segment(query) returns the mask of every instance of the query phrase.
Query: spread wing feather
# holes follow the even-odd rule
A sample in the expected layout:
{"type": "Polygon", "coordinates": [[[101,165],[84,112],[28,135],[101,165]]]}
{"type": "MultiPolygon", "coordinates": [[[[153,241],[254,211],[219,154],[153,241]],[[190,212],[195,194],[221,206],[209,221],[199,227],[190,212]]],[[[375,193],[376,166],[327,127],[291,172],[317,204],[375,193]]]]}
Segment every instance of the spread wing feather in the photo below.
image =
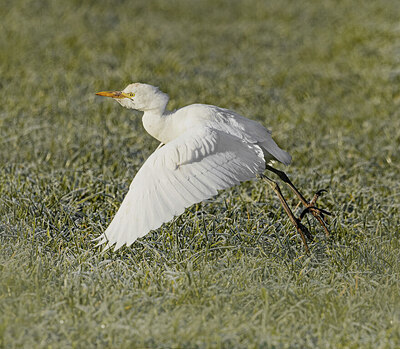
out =
{"type": "Polygon", "coordinates": [[[99,245],[106,244],[106,249],[114,245],[116,250],[125,244],[129,246],[138,238],[159,227],[164,223],[169,221],[175,216],[182,214],[187,207],[211,197],[217,194],[219,190],[228,188],[241,182],[252,178],[265,170],[265,163],[263,151],[259,145],[244,140],[234,135],[209,127],[204,127],[199,129],[191,129],[161,148],[157,149],[146,161],[133,180],[129,190],[113,220],[105,232],[99,238],[99,245]]]}
{"type": "Polygon", "coordinates": [[[250,143],[257,143],[263,150],[265,158],[269,160],[277,160],[287,165],[289,165],[291,161],[291,156],[285,151],[280,148],[273,139],[269,130],[259,123],[253,120],[244,117],[234,111],[214,106],[209,106],[213,111],[216,127],[221,130],[225,129],[229,129],[229,133],[234,135],[250,143]]]}

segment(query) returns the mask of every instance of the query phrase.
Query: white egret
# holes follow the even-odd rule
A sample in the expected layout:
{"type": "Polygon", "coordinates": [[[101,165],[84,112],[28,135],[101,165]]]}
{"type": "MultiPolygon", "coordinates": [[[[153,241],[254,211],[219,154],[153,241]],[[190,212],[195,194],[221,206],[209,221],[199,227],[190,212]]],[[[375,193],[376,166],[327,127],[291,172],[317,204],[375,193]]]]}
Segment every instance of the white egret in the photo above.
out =
{"type": "Polygon", "coordinates": [[[291,156],[279,147],[272,138],[270,131],[257,122],[246,118],[230,110],[210,105],[195,104],[170,112],[165,110],[170,97],[152,85],[139,83],[129,84],[123,91],[100,92],[96,95],[111,97],[124,107],[144,112],[142,120],[145,131],[162,143],[145,162],[132,181],[130,188],[114,218],[106,230],[99,238],[99,245],[106,244],[106,249],[114,245],[116,250],[125,244],[129,246],[138,238],[159,227],[164,223],[169,221],[175,216],[182,214],[187,207],[216,195],[219,190],[225,189],[258,176],[267,180],[277,194],[287,214],[301,236],[307,252],[306,236],[311,237],[307,229],[293,214],[282,195],[276,182],[263,175],[266,169],[275,173],[290,186],[306,208],[305,212],[311,212],[320,222],[328,235],[328,231],[323,220],[323,214],[328,212],[318,209],[314,206],[316,198],[309,202],[302,196],[289,180],[285,173],[270,166],[271,161],[276,160],[286,165],[291,162],[291,156]]]}

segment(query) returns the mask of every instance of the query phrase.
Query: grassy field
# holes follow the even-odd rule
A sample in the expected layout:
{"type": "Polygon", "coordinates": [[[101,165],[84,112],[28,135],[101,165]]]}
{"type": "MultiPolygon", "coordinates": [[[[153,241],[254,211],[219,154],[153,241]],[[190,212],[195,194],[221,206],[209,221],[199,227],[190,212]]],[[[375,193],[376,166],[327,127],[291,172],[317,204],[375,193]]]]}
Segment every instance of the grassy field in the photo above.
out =
{"type": "MultiPolygon", "coordinates": [[[[0,348],[399,348],[400,340],[400,1],[373,1],[208,1],[18,1],[0,3],[0,90],[0,348]],[[319,204],[334,214],[329,224],[333,235],[328,240],[311,218],[307,224],[316,237],[308,257],[274,194],[265,183],[253,181],[223,192],[216,198],[189,208],[182,216],[121,251],[102,254],[90,240],[102,233],[115,213],[135,173],[158,144],[142,128],[140,115],[94,95],[97,91],[122,88],[136,80],[158,86],[171,95],[170,109],[197,102],[229,107],[270,127],[278,144],[293,155],[293,164],[285,170],[309,198],[319,188],[329,189],[319,204]]],[[[298,203],[286,188],[281,187],[293,206],[298,203]]]]}

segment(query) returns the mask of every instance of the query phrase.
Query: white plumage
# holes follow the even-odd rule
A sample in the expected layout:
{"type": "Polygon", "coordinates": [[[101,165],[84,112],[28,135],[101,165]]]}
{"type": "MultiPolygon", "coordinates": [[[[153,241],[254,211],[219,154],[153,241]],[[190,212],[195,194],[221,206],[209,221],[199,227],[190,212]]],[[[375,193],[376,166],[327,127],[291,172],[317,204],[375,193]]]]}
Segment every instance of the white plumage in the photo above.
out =
{"type": "Polygon", "coordinates": [[[119,209],[108,228],[99,238],[99,244],[106,244],[106,249],[114,245],[116,250],[125,244],[129,246],[138,238],[144,236],[150,231],[159,228],[162,224],[183,213],[186,208],[213,196],[221,190],[251,179],[264,172],[266,164],[272,160],[277,160],[287,165],[291,160],[290,155],[278,147],[272,138],[270,132],[260,124],[229,110],[213,106],[198,104],[187,106],[173,112],[165,112],[169,97],[157,88],[146,84],[129,84],[122,92],[101,92],[97,95],[112,97],[125,107],[143,111],[143,125],[148,133],[165,145],[159,148],[148,158],[131,183],[130,188],[119,209]]]}

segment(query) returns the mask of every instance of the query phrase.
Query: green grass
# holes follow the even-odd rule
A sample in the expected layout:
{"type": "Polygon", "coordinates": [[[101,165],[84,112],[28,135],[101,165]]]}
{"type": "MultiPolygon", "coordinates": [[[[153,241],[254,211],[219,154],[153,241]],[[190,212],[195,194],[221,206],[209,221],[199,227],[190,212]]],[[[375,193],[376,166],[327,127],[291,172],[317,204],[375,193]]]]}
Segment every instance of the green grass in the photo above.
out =
{"type": "MultiPolygon", "coordinates": [[[[0,59],[0,241],[0,348],[137,348],[142,347],[183,348],[395,348],[400,346],[400,36],[399,1],[206,1],[23,1],[1,2],[0,59]],[[196,102],[231,108],[270,127],[277,142],[294,156],[293,164],[286,171],[309,198],[319,188],[329,189],[319,204],[335,214],[330,221],[332,235],[329,240],[310,218],[308,225],[316,235],[308,257],[277,200],[265,183],[253,181],[223,192],[214,199],[191,207],[182,216],[136,242],[132,247],[102,254],[90,240],[102,233],[115,213],[135,173],[158,144],[143,131],[140,115],[94,95],[98,90],[119,89],[136,80],[156,85],[171,95],[170,109],[196,102]]],[[[298,204],[286,188],[282,188],[291,205],[298,204]]]]}

